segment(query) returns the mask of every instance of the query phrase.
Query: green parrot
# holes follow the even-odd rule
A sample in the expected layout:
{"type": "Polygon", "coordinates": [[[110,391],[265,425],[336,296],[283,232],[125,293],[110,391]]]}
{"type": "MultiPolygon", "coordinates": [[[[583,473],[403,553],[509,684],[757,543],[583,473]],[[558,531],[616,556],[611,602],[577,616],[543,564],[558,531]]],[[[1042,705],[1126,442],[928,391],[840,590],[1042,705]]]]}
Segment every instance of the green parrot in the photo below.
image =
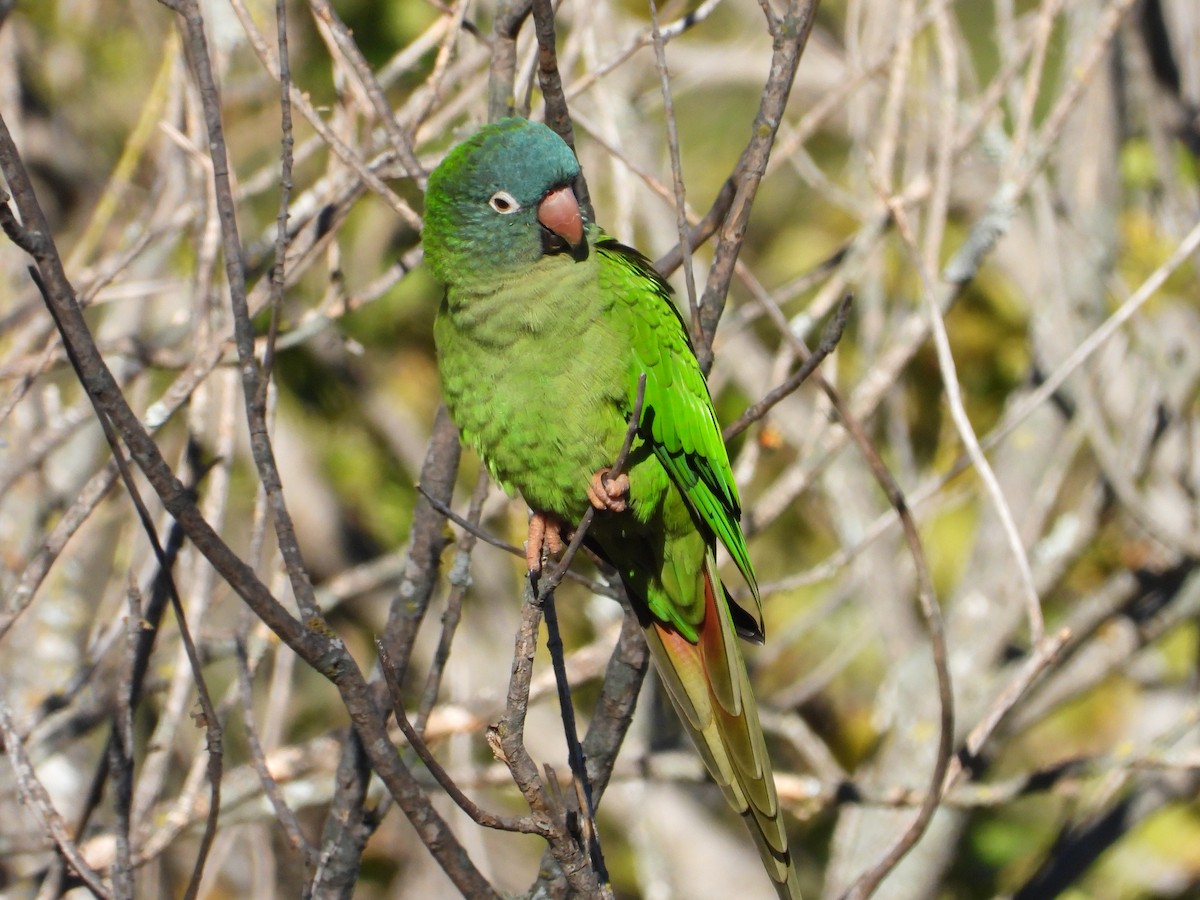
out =
{"type": "Polygon", "coordinates": [[[669,287],[642,254],[615,241],[582,215],[573,187],[581,169],[571,149],[546,125],[512,117],[484,127],[449,153],[428,179],[423,240],[426,261],[445,290],[434,328],[445,403],[466,441],[478,451],[495,479],[508,490],[518,490],[532,510],[527,556],[531,571],[539,568],[543,546],[557,552],[564,532],[593,505],[598,511],[586,536],[588,547],[618,570],[641,623],[663,684],[709,770],[731,806],[744,817],[781,898],[800,896],[760,722],[737,635],[761,643],[763,634],[757,585],[739,522],[740,501],[707,386],[669,287]],[[754,614],[732,603],[717,573],[716,542],[725,546],[754,596],[754,614]],[[644,374],[643,409],[623,475],[609,477],[624,440],[644,374]]]}

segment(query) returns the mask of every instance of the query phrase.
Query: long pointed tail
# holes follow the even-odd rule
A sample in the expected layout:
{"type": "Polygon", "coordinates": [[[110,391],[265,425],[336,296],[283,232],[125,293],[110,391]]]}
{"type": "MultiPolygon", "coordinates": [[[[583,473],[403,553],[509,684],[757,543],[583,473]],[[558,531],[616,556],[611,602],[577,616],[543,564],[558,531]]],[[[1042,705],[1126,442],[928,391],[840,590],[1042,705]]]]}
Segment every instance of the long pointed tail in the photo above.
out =
{"type": "Polygon", "coordinates": [[[729,804],[741,814],[755,840],[766,869],[783,900],[800,900],[799,884],[781,816],[774,781],[755,702],[731,618],[715,568],[715,560],[709,552],[704,568],[705,617],[694,645],[669,626],[653,620],[646,627],[647,640],[659,672],[680,717],[729,804]]]}

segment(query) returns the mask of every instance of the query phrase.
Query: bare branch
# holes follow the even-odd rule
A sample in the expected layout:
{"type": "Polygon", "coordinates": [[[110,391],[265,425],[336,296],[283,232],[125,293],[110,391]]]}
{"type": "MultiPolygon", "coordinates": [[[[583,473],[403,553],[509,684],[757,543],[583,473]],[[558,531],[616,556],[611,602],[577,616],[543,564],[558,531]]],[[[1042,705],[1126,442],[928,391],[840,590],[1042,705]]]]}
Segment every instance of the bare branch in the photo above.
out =
{"type": "Polygon", "coordinates": [[[454,801],[479,826],[520,833],[537,834],[548,837],[551,833],[548,823],[533,816],[515,818],[493,815],[483,810],[461,791],[431,752],[418,731],[409,721],[403,705],[403,699],[400,687],[396,679],[396,673],[382,641],[377,641],[381,669],[391,697],[397,722],[409,743],[438,783],[454,801]]]}
{"type": "Polygon", "coordinates": [[[24,805],[38,818],[43,829],[51,838],[71,867],[95,895],[103,900],[111,896],[109,889],[100,876],[82,857],[76,844],[69,834],[66,823],[56,809],[25,751],[22,739],[16,727],[12,710],[4,699],[0,696],[0,734],[3,738],[4,748],[11,762],[24,805]]]}
{"type": "Polygon", "coordinates": [[[735,169],[737,187],[728,213],[723,220],[704,292],[699,301],[700,332],[693,335],[702,371],[707,373],[712,364],[712,344],[745,235],[751,207],[765,171],[802,54],[816,17],[817,0],[789,0],[783,16],[777,16],[765,5],[773,46],[771,67],[752,129],[752,135],[735,169]]]}

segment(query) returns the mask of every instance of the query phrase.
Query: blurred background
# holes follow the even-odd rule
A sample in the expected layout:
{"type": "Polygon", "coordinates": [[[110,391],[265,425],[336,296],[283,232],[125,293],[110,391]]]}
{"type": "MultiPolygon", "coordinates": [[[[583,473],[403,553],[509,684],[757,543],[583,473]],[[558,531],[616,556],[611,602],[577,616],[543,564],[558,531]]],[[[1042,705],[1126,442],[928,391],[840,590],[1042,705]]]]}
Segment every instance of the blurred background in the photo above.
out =
{"type": "MultiPolygon", "coordinates": [[[[726,424],[788,377],[845,294],[855,297],[844,336],[819,369],[866,431],[912,508],[943,622],[955,705],[955,762],[932,824],[877,897],[1200,897],[1200,644],[1200,420],[1200,10],[1192,0],[828,0],[822,3],[757,197],[714,349],[711,391],[726,424]]],[[[439,397],[431,330],[440,292],[418,261],[421,194],[393,140],[403,134],[425,170],[486,119],[495,3],[334,0],[375,82],[366,81],[313,3],[287,4],[295,146],[288,252],[269,413],[285,497],[324,613],[365,672],[404,585],[414,507],[439,397]],[[370,93],[377,85],[396,116],[389,132],[370,93]]],[[[150,0],[0,3],[0,110],[25,161],[98,345],[128,399],[226,541],[288,605],[292,599],[248,442],[202,109],[174,12],[150,0]]],[[[928,792],[942,708],[913,555],[890,503],[824,393],[806,383],[730,443],[763,592],[767,645],[747,649],[802,877],[811,897],[838,896],[905,830],[928,792]]],[[[158,565],[20,250],[0,243],[0,695],[26,756],[87,861],[103,873],[115,860],[112,803],[103,796],[80,834],[126,662],[158,565]]],[[[304,840],[319,846],[349,720],[336,690],[263,627],[188,542],[173,570],[225,733],[221,816],[200,897],[299,897],[312,875],[253,764],[256,744],[304,840]]],[[[563,0],[557,9],[558,61],[598,222],[655,260],[678,244],[666,100],[646,3],[563,0]]],[[[675,729],[650,676],[598,816],[617,897],[769,897],[752,843],[675,729]]],[[[414,709],[434,669],[425,738],[456,782],[489,810],[527,811],[483,733],[504,709],[525,566],[497,546],[449,544],[403,685],[414,709]],[[446,660],[435,661],[447,611],[460,618],[446,660]]],[[[657,9],[690,221],[706,214],[750,138],[773,52],[763,8],[753,0],[666,1],[657,9]]],[[[133,723],[131,834],[136,897],[179,897],[191,874],[207,809],[205,737],[175,619],[164,617],[133,723]]],[[[252,314],[263,341],[279,206],[281,124],[274,5],[260,0],[208,0],[201,4],[218,79],[252,314]]],[[[366,837],[354,897],[451,897],[455,890],[376,782],[366,803],[381,814],[366,837]]],[[[71,884],[9,765],[0,769],[0,894],[56,897],[71,884]]],[[[577,709],[585,724],[623,617],[613,599],[567,582],[558,599],[577,709]]],[[[535,880],[544,842],[473,825],[417,765],[433,802],[498,891],[520,895],[535,880]]],[[[562,727],[542,649],[525,737],[534,759],[567,776],[562,727]]],[[[483,498],[481,527],[511,545],[524,540],[527,509],[492,486],[483,498]]],[[[515,107],[542,117],[532,19],[517,33],[515,107]]],[[[464,515],[478,479],[479,460],[464,451],[451,506],[464,515]]],[[[705,284],[712,242],[694,251],[696,282],[705,284]]],[[[161,536],[171,518],[150,502],[161,536]]]]}

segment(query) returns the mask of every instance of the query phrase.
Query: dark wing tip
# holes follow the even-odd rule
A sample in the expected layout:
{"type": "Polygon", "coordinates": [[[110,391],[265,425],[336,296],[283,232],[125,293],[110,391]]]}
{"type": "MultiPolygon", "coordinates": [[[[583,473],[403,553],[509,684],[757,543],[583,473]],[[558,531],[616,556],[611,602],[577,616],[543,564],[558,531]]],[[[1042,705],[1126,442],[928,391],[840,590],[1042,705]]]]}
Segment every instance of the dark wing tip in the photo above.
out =
{"type": "Polygon", "coordinates": [[[725,596],[735,630],[739,637],[751,643],[758,645],[763,645],[765,641],[765,631],[762,621],[735,602],[727,589],[725,589],[725,596]]]}

